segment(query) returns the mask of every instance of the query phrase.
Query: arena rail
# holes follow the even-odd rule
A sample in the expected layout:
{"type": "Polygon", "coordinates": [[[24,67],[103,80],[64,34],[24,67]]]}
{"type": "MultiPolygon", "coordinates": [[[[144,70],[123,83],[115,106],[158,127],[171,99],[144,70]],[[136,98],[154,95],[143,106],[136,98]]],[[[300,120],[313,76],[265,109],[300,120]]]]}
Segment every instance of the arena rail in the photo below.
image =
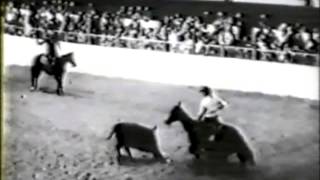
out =
{"type": "MultiPolygon", "coordinates": [[[[158,51],[127,49],[129,48],[108,47],[62,42],[59,54],[74,52],[74,56],[78,66],[75,68],[67,68],[72,72],[77,72],[103,76],[146,81],[160,83],[191,86],[208,85],[218,89],[234,90],[248,92],[256,92],[275,95],[286,96],[290,96],[308,99],[319,100],[319,83],[318,79],[319,67],[302,65],[278,63],[260,61],[242,60],[235,58],[204,56],[176,53],[170,53],[158,51]]],[[[35,55],[45,52],[45,47],[37,44],[35,40],[31,38],[15,36],[4,34],[4,66],[16,65],[29,66],[35,55]]]]}
{"type": "MultiPolygon", "coordinates": [[[[139,39],[128,37],[118,37],[110,35],[99,34],[85,33],[80,33],[60,31],[55,30],[63,41],[68,41],[69,37],[74,37],[83,36],[83,41],[79,43],[88,43],[93,40],[93,41],[97,41],[93,44],[108,46],[115,46],[109,44],[118,41],[126,41],[122,44],[134,43],[137,44],[129,47],[133,49],[140,49],[148,45],[153,46],[157,46],[156,50],[164,51],[177,52],[175,53],[199,54],[208,56],[231,57],[244,59],[248,59],[266,61],[270,61],[282,63],[289,63],[319,66],[320,59],[320,55],[316,53],[297,52],[292,50],[281,51],[277,50],[264,50],[253,47],[246,47],[226,45],[202,44],[199,48],[202,52],[196,52],[196,44],[188,45],[182,42],[172,42],[160,40],[148,39],[139,39]],[[103,43],[103,41],[108,42],[110,43],[103,43]]],[[[5,27],[7,28],[18,29],[24,32],[24,28],[19,26],[6,24],[5,27]]],[[[37,32],[45,33],[43,29],[34,28],[28,31],[32,32],[39,31],[37,32]]],[[[121,47],[121,44],[116,45],[121,47]]]]}

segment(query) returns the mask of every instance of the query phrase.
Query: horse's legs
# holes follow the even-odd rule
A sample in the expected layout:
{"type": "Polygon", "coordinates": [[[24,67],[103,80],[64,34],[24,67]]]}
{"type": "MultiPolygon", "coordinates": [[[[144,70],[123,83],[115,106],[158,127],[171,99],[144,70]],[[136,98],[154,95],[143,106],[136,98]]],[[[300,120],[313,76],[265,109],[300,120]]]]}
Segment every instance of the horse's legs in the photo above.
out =
{"type": "Polygon", "coordinates": [[[159,159],[165,159],[161,151],[159,150],[161,149],[156,148],[153,152],[154,158],[159,159]]]}
{"type": "Polygon", "coordinates": [[[118,143],[116,146],[117,157],[117,161],[120,165],[121,155],[121,150],[120,150],[122,145],[118,143]]]}
{"type": "Polygon", "coordinates": [[[253,153],[253,151],[252,153],[249,149],[249,151],[241,152],[239,152],[236,154],[241,163],[241,164],[246,165],[254,165],[256,164],[255,159],[253,153]]]}
{"type": "Polygon", "coordinates": [[[125,149],[130,158],[131,161],[133,161],[133,158],[131,153],[129,147],[125,147],[125,149]]]}
{"type": "Polygon", "coordinates": [[[191,145],[189,148],[189,152],[194,155],[196,159],[199,159],[200,157],[200,153],[198,147],[195,145],[191,145]]]}
{"type": "Polygon", "coordinates": [[[38,83],[38,78],[41,72],[42,71],[34,67],[32,67],[31,70],[31,85],[30,89],[31,91],[35,91],[37,89],[38,83]]]}
{"type": "Polygon", "coordinates": [[[57,82],[57,94],[59,95],[63,95],[64,94],[63,89],[62,80],[62,76],[56,76],[55,78],[57,82]]]}

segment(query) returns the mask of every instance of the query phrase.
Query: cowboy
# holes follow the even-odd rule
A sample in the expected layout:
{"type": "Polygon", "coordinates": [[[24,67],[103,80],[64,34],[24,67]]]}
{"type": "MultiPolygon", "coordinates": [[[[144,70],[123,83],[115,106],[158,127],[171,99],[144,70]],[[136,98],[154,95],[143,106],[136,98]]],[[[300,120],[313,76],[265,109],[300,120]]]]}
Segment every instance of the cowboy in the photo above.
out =
{"type": "Polygon", "coordinates": [[[217,122],[221,121],[221,119],[218,115],[218,112],[227,107],[228,103],[218,96],[213,90],[206,86],[204,86],[200,89],[200,93],[203,95],[203,99],[201,100],[199,109],[198,118],[199,121],[208,122],[217,122]]]}
{"type": "MultiPolygon", "coordinates": [[[[203,95],[203,97],[200,103],[200,105],[197,120],[201,123],[198,123],[194,130],[197,135],[200,146],[201,147],[206,147],[206,146],[210,147],[212,144],[212,142],[216,140],[216,134],[220,131],[220,127],[219,125],[223,122],[221,117],[217,113],[227,106],[227,102],[225,101],[221,98],[210,88],[206,86],[202,86],[204,87],[201,87],[199,92],[203,95]]],[[[197,151],[201,151],[201,149],[197,149],[197,151]]]]}
{"type": "Polygon", "coordinates": [[[59,40],[58,42],[57,34],[52,32],[53,31],[48,31],[47,36],[41,41],[40,42],[37,38],[37,43],[41,45],[44,44],[46,44],[47,54],[46,54],[48,61],[50,65],[54,65],[57,57],[58,57],[57,48],[55,47],[60,47],[59,40]]]}

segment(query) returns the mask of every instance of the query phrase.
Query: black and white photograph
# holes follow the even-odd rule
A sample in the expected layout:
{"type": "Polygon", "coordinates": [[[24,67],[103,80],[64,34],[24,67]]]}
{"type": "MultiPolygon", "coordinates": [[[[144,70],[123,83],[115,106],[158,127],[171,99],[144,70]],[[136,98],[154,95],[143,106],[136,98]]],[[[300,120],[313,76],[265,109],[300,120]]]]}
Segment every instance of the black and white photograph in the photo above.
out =
{"type": "Polygon", "coordinates": [[[303,180],[319,180],[319,114],[320,0],[5,0],[1,5],[1,42],[2,84],[1,179],[8,180],[303,180]]]}

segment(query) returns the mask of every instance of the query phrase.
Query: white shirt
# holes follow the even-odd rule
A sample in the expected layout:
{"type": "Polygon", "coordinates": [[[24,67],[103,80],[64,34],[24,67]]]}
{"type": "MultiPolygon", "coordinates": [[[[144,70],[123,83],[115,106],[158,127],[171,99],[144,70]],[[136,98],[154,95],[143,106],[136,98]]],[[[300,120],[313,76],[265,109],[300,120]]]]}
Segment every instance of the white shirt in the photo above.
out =
{"type": "Polygon", "coordinates": [[[43,14],[43,15],[46,19],[47,21],[51,21],[54,17],[52,13],[50,11],[46,10],[43,14]]]}
{"type": "Polygon", "coordinates": [[[70,13],[69,16],[72,20],[74,22],[78,22],[80,18],[81,17],[77,14],[70,13]]]}
{"type": "Polygon", "coordinates": [[[227,105],[227,103],[221,99],[215,94],[213,92],[212,96],[207,96],[202,99],[200,103],[199,114],[203,112],[205,108],[206,110],[207,108],[206,114],[205,112],[204,117],[211,118],[209,117],[213,117],[217,115],[217,112],[215,112],[221,104],[223,105],[227,105]]]}
{"type": "Polygon", "coordinates": [[[210,34],[212,34],[216,32],[217,30],[216,26],[212,25],[214,24],[209,24],[206,29],[206,33],[207,32],[210,34]]]}
{"type": "Polygon", "coordinates": [[[307,41],[311,39],[311,37],[312,37],[310,33],[306,32],[302,32],[304,33],[301,33],[302,40],[306,43],[307,41]]]}
{"type": "Polygon", "coordinates": [[[223,32],[221,32],[218,37],[219,44],[222,45],[231,45],[233,43],[234,39],[233,34],[231,32],[227,31],[223,32]]]}
{"type": "Polygon", "coordinates": [[[122,25],[126,27],[129,27],[133,22],[133,20],[129,18],[123,18],[122,21],[122,25]]]}
{"type": "Polygon", "coordinates": [[[199,40],[195,45],[195,51],[196,53],[200,53],[204,45],[204,42],[201,40],[199,40]]]}
{"type": "Polygon", "coordinates": [[[313,34],[312,32],[312,39],[316,41],[317,42],[319,42],[320,40],[320,33],[318,33],[314,32],[313,34]]]}
{"type": "Polygon", "coordinates": [[[60,22],[64,22],[64,18],[65,19],[63,14],[59,12],[55,14],[55,16],[60,22]]]}
{"type": "Polygon", "coordinates": [[[194,42],[190,39],[188,39],[184,41],[180,46],[180,48],[183,52],[184,53],[190,53],[190,52],[194,45],[194,42]]]}
{"type": "Polygon", "coordinates": [[[24,26],[28,25],[29,24],[29,20],[31,13],[31,11],[27,9],[20,9],[20,12],[21,14],[24,18],[24,26]]]}
{"type": "Polygon", "coordinates": [[[287,41],[287,36],[283,31],[277,30],[273,30],[273,32],[275,35],[279,43],[281,44],[285,43],[286,39],[287,41]]]}
{"type": "Polygon", "coordinates": [[[170,33],[168,38],[170,43],[175,44],[179,42],[178,39],[178,34],[174,32],[172,32],[170,33]]]}
{"type": "Polygon", "coordinates": [[[236,26],[232,26],[232,33],[235,37],[235,39],[239,40],[240,38],[240,31],[241,31],[240,27],[236,26]]]}

